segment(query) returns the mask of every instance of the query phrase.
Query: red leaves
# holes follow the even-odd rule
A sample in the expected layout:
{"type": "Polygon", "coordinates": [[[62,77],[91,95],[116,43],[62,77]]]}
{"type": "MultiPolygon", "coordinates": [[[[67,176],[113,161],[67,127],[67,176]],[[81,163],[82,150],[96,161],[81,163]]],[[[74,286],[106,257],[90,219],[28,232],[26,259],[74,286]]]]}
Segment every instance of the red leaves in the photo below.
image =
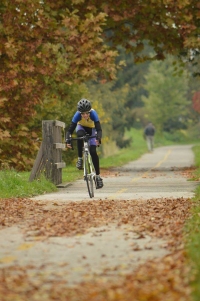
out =
{"type": "Polygon", "coordinates": [[[196,91],[198,92],[195,92],[192,98],[193,106],[194,110],[198,112],[199,114],[200,112],[200,91],[196,91]]]}

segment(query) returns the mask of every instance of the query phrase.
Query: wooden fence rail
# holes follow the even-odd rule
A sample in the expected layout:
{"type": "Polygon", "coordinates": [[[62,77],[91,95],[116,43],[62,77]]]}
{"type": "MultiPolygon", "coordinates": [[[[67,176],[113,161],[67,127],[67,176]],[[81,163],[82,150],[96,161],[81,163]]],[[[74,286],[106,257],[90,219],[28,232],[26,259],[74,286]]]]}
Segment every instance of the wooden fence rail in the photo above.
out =
{"type": "Polygon", "coordinates": [[[65,167],[65,162],[62,161],[62,151],[65,147],[65,143],[62,143],[62,134],[65,127],[65,123],[55,120],[43,120],[42,123],[42,142],[39,150],[33,167],[28,181],[32,181],[38,178],[44,172],[45,177],[51,181],[56,185],[61,184],[62,182],[62,168],[65,167]]]}

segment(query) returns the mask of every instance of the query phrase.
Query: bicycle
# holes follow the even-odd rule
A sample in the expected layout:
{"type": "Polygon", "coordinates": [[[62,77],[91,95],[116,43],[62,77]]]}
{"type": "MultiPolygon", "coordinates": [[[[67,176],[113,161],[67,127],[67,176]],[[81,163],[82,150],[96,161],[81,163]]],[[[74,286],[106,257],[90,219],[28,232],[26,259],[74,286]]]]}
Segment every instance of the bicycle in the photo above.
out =
{"type": "Polygon", "coordinates": [[[90,198],[94,197],[94,185],[96,189],[96,174],[89,149],[89,140],[92,138],[96,138],[96,136],[91,136],[87,134],[86,135],[82,137],[72,138],[70,139],[72,147],[73,150],[72,140],[83,140],[83,168],[84,172],[83,177],[86,182],[88,191],[90,198]]]}

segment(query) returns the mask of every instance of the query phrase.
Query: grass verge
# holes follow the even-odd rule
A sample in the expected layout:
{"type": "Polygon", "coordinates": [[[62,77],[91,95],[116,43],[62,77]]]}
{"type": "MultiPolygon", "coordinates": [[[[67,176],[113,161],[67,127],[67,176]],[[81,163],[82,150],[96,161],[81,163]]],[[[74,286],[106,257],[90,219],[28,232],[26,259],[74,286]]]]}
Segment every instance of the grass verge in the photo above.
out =
{"type": "MultiPolygon", "coordinates": [[[[186,246],[187,255],[192,268],[191,275],[191,286],[193,291],[192,296],[194,301],[199,301],[200,299],[200,250],[200,195],[200,186],[198,186],[195,191],[195,197],[193,198],[194,204],[192,210],[192,216],[187,222],[185,226],[186,246]]],[[[194,175],[194,180],[200,180],[200,145],[193,146],[193,150],[195,157],[195,161],[196,169],[194,175]]]]}
{"type": "Polygon", "coordinates": [[[57,189],[54,184],[47,180],[46,180],[44,176],[41,176],[41,178],[32,182],[28,181],[30,174],[31,173],[25,172],[18,172],[14,170],[1,170],[0,173],[0,198],[22,197],[30,197],[35,195],[42,194],[49,192],[56,191],[57,189]]]}
{"type": "MultiPolygon", "coordinates": [[[[53,192],[58,190],[54,184],[47,180],[42,176],[37,180],[30,182],[29,181],[30,172],[18,172],[14,170],[0,170],[0,198],[23,197],[31,197],[42,194],[53,192]]],[[[116,155],[105,158],[101,158],[100,161],[101,167],[106,169],[111,167],[118,166],[122,165],[138,158],[147,151],[145,141],[141,138],[142,136],[140,132],[134,130],[134,139],[132,143],[131,147],[124,149],[120,150],[116,155]]],[[[83,177],[83,171],[77,170],[75,166],[75,162],[73,162],[62,169],[62,183],[72,182],[83,177]]]]}

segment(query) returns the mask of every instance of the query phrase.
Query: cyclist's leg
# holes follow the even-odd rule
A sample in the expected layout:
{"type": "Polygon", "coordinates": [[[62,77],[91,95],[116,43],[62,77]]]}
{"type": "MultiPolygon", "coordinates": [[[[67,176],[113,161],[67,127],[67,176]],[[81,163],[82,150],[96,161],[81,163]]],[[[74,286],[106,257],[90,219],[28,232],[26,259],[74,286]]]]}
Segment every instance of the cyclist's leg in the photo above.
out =
{"type": "MultiPolygon", "coordinates": [[[[77,145],[78,155],[78,159],[76,165],[77,168],[81,170],[82,168],[83,170],[83,161],[82,157],[83,141],[81,140],[77,140],[77,145]]],[[[85,132],[82,126],[78,125],[77,124],[77,129],[76,131],[77,137],[81,137],[85,135],[85,132]]]]}
{"type": "MultiPolygon", "coordinates": [[[[81,140],[77,140],[78,157],[78,158],[76,166],[78,169],[82,169],[83,167],[82,151],[83,149],[83,141],[81,140]]],[[[91,128],[85,127],[79,124],[78,124],[76,128],[76,131],[77,137],[83,137],[86,133],[90,135],[90,136],[93,135],[93,129],[91,128]]]]}
{"type": "MultiPolygon", "coordinates": [[[[96,174],[96,188],[102,188],[103,186],[103,181],[101,177],[100,176],[100,170],[99,157],[97,153],[97,148],[95,138],[91,138],[93,139],[90,139],[90,152],[92,159],[96,174]]],[[[97,130],[93,129],[92,135],[95,135],[96,131],[97,130]]]]}
{"type": "Polygon", "coordinates": [[[96,145],[90,145],[90,152],[92,159],[93,164],[95,169],[96,175],[99,175],[100,174],[99,159],[96,149],[96,145]]]}
{"type": "MultiPolygon", "coordinates": [[[[92,138],[89,140],[90,152],[92,159],[93,164],[95,169],[96,175],[99,175],[100,173],[99,163],[99,159],[96,149],[96,138],[92,138]]],[[[96,129],[92,128],[94,129],[91,129],[91,133],[90,134],[91,136],[95,136],[96,132],[96,129]]]]}
{"type": "MultiPolygon", "coordinates": [[[[78,157],[82,157],[82,155],[83,141],[81,140],[77,140],[77,145],[78,153],[78,157]]],[[[77,137],[83,137],[85,135],[85,131],[80,129],[81,130],[77,130],[77,137]]]]}
{"type": "Polygon", "coordinates": [[[103,187],[103,180],[100,176],[100,170],[99,161],[99,157],[96,150],[96,145],[90,145],[90,152],[92,159],[93,163],[96,173],[96,181],[95,179],[96,184],[96,188],[98,189],[103,187]]]}

